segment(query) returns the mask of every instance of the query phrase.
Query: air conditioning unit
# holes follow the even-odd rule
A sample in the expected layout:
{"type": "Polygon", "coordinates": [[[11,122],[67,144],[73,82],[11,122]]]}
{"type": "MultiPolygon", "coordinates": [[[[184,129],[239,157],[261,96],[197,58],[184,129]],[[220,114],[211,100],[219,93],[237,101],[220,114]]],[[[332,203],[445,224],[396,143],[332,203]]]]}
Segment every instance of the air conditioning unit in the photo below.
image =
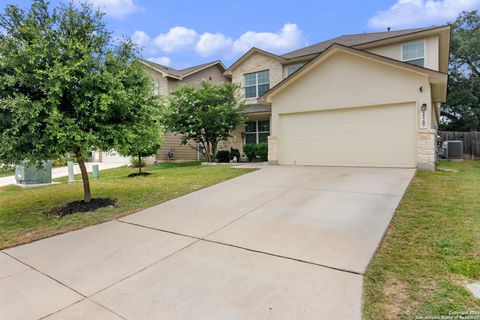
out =
{"type": "Polygon", "coordinates": [[[446,140],[448,141],[444,141],[442,145],[442,150],[443,148],[444,152],[445,159],[456,160],[463,159],[463,141],[459,140],[446,140]]]}

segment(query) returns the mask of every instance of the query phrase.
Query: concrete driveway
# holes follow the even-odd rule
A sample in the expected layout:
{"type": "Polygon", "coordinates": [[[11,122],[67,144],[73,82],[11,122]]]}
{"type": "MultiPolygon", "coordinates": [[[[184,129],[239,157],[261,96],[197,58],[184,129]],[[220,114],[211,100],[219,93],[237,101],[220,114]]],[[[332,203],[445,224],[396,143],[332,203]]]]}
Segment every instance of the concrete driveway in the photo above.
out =
{"type": "Polygon", "coordinates": [[[397,169],[303,167],[279,166],[266,168],[147,209],[121,219],[6,250],[0,253],[0,319],[230,319],[360,319],[363,275],[415,170],[397,169]]]}

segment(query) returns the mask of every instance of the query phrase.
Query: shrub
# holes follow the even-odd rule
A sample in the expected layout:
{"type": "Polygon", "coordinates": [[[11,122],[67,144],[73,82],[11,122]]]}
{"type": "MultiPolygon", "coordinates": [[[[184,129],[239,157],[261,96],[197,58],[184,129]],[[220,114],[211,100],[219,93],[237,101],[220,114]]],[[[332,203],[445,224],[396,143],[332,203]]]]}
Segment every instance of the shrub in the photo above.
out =
{"type": "Polygon", "coordinates": [[[230,151],[226,150],[221,150],[217,151],[215,158],[218,162],[228,163],[230,160],[230,151]]]}
{"type": "Polygon", "coordinates": [[[268,161],[268,144],[266,143],[261,143],[256,145],[256,156],[260,158],[262,162],[263,161],[268,161]]]}
{"type": "Polygon", "coordinates": [[[243,150],[245,154],[249,161],[253,161],[256,160],[255,144],[246,144],[243,146],[243,150]]]}
{"type": "Polygon", "coordinates": [[[262,161],[267,161],[268,159],[268,144],[266,143],[261,143],[257,144],[245,144],[243,150],[249,161],[255,161],[258,159],[262,161]]]}
{"type": "Polygon", "coordinates": [[[139,168],[139,164],[140,166],[141,167],[145,167],[146,165],[146,163],[144,159],[142,158],[141,157],[140,164],[138,158],[131,158],[130,162],[132,166],[132,167],[137,168],[139,168]]]}
{"type": "Polygon", "coordinates": [[[239,160],[241,155],[239,150],[234,148],[231,148],[230,153],[230,158],[232,161],[234,157],[236,157],[238,161],[239,160]]]}

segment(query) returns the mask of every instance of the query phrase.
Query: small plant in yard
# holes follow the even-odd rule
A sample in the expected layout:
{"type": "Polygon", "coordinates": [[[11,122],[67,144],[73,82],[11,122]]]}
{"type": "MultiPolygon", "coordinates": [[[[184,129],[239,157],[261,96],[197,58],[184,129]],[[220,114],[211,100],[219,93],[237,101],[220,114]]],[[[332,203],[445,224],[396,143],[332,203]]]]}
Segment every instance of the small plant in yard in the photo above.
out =
{"type": "Polygon", "coordinates": [[[145,175],[150,174],[146,172],[142,172],[141,168],[146,166],[144,158],[156,154],[161,145],[161,132],[159,126],[149,127],[145,127],[139,124],[131,133],[131,135],[126,137],[124,142],[118,147],[120,154],[133,157],[132,161],[132,165],[138,169],[138,173],[129,174],[129,177],[145,175]]]}
{"type": "Polygon", "coordinates": [[[157,125],[158,102],[152,91],[153,83],[138,60],[136,47],[129,41],[115,40],[107,29],[101,12],[95,11],[88,4],[78,4],[74,1],[51,8],[46,0],[34,0],[30,8],[26,10],[14,5],[6,5],[5,10],[0,16],[0,100],[0,163],[18,163],[25,160],[35,163],[45,159],[56,159],[70,152],[76,159],[80,168],[83,184],[83,202],[91,202],[91,190],[85,163],[91,150],[109,150],[118,148],[131,141],[131,137],[142,131],[137,129],[157,125]]]}

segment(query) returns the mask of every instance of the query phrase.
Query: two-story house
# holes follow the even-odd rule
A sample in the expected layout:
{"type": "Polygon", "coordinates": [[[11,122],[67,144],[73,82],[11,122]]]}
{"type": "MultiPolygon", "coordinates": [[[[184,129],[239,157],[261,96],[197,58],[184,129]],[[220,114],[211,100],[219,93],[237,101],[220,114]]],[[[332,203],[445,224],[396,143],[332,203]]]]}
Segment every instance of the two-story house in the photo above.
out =
{"type": "MultiPolygon", "coordinates": [[[[147,60],[142,60],[148,72],[154,81],[155,89],[155,94],[162,95],[167,95],[181,84],[189,86],[197,86],[204,82],[208,82],[217,84],[231,82],[223,73],[226,69],[221,61],[214,61],[185,69],[179,70],[152,62],[147,60]]],[[[166,160],[181,161],[195,161],[200,160],[200,154],[198,150],[198,146],[192,141],[185,145],[181,144],[182,140],[182,136],[167,132],[163,135],[163,141],[161,149],[157,153],[156,160],[162,161],[166,160]]]]}
{"type": "Polygon", "coordinates": [[[349,35],[342,36],[281,55],[252,48],[229,67],[223,74],[239,85],[247,105],[245,112],[249,119],[236,129],[229,144],[223,144],[224,149],[230,146],[241,149],[244,144],[269,142],[269,163],[278,164],[395,167],[416,167],[432,169],[435,163],[436,135],[440,114],[440,104],[446,100],[448,64],[450,40],[450,26],[349,35]]]}

